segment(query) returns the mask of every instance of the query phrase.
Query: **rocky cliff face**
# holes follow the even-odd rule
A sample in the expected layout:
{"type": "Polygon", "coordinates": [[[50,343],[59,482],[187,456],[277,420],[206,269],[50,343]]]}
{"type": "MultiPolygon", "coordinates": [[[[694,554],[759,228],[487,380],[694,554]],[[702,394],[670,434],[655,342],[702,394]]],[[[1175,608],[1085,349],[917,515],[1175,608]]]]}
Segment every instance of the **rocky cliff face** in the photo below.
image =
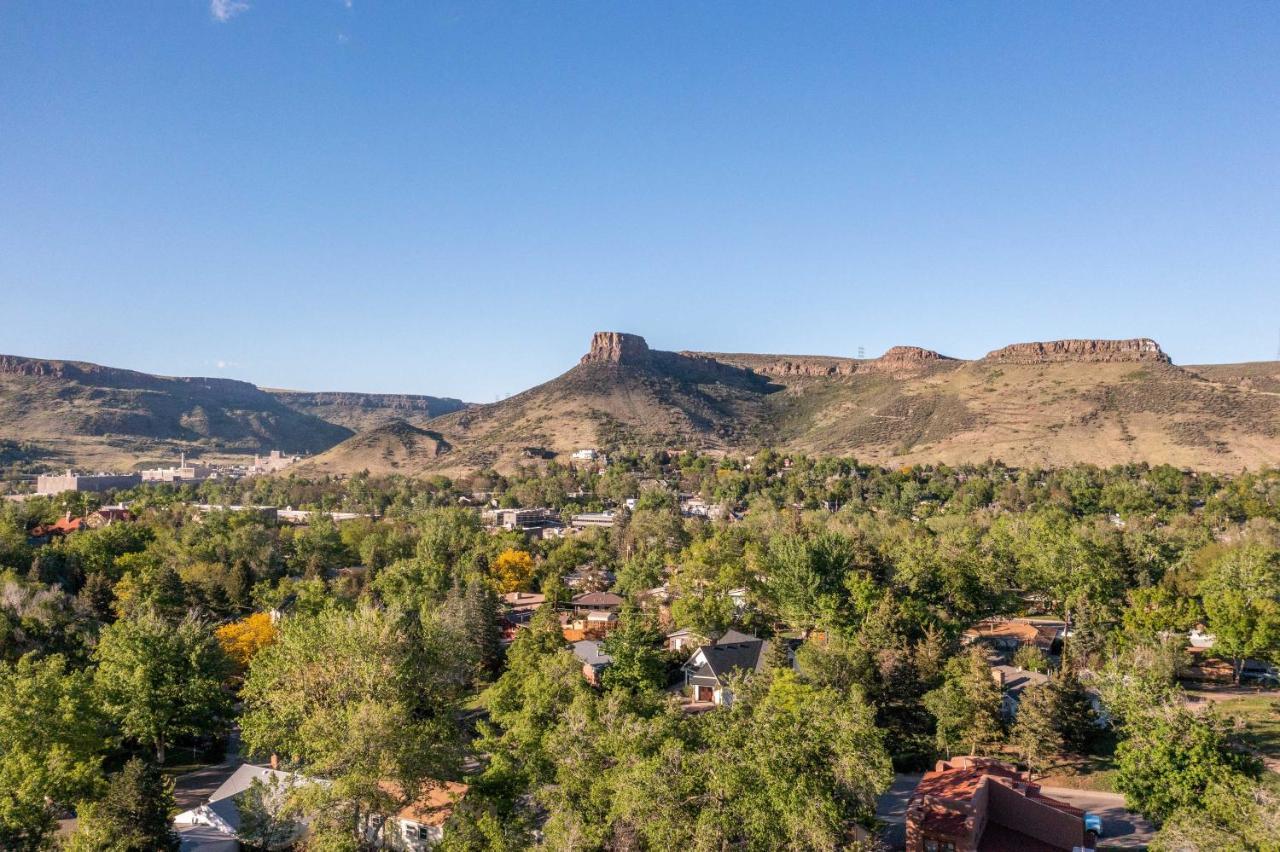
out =
{"type": "Polygon", "coordinates": [[[644,338],[638,335],[619,332],[596,332],[593,336],[589,352],[581,360],[580,364],[621,364],[641,362],[647,360],[650,351],[644,338]]]}
{"type": "Polygon", "coordinates": [[[783,358],[751,364],[750,369],[761,375],[781,377],[825,377],[850,375],[857,371],[859,365],[857,361],[850,359],[816,357],[808,358],[783,358]]]}
{"type": "Polygon", "coordinates": [[[934,351],[915,346],[893,346],[881,356],[867,363],[864,369],[895,373],[914,370],[945,362],[953,362],[957,360],[934,351]]]}
{"type": "Polygon", "coordinates": [[[990,362],[1017,364],[1035,364],[1065,362],[1144,362],[1171,363],[1169,356],[1165,354],[1154,340],[1147,338],[1134,338],[1121,340],[1075,339],[1014,344],[988,353],[983,360],[990,362]]]}

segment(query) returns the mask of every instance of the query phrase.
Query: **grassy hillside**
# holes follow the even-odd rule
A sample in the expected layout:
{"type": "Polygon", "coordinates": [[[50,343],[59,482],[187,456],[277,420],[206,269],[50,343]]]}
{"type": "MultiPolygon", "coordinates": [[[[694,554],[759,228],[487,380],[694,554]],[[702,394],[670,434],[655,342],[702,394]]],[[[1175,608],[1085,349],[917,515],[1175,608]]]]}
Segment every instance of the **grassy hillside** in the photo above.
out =
{"type": "MultiPolygon", "coordinates": [[[[1165,463],[1211,471],[1231,471],[1280,463],[1280,395],[1270,389],[1280,378],[1280,363],[1184,368],[1174,366],[1152,341],[1061,341],[1011,346],[978,361],[957,361],[917,347],[896,347],[881,358],[866,360],[813,356],[654,352],[632,335],[598,335],[583,362],[558,378],[499,403],[476,406],[435,419],[430,424],[453,448],[421,462],[420,470],[450,472],[491,465],[503,468],[580,448],[683,448],[750,451],[765,445],[821,454],[844,454],[884,464],[1001,460],[1014,465],[1165,463]]],[[[337,469],[346,464],[342,445],[326,461],[337,469]]]]}

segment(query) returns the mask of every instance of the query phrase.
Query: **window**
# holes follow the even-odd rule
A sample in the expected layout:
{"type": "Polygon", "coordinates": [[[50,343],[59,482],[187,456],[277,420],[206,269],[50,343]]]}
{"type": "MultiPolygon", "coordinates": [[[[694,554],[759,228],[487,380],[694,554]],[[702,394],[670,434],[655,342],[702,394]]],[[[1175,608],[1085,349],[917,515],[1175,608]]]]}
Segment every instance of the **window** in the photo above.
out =
{"type": "Polygon", "coordinates": [[[406,839],[413,841],[431,841],[430,827],[407,822],[403,824],[403,832],[406,839]]]}
{"type": "Polygon", "coordinates": [[[947,840],[943,840],[927,837],[924,840],[924,848],[925,852],[955,852],[956,848],[954,842],[947,840]]]}

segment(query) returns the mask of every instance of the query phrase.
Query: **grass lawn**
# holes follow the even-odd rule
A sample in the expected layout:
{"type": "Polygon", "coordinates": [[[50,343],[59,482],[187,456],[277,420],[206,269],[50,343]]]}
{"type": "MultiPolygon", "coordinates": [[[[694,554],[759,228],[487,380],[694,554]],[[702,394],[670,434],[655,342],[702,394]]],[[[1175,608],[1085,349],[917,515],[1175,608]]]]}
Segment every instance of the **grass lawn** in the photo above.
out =
{"type": "Polygon", "coordinates": [[[1100,735],[1093,747],[1093,753],[1086,755],[1062,755],[1048,767],[1043,777],[1037,777],[1036,781],[1044,786],[1057,787],[1104,792],[1115,792],[1114,777],[1116,772],[1114,754],[1117,743],[1114,733],[1109,731],[1100,735]]]}
{"type": "Polygon", "coordinates": [[[1236,718],[1240,736],[1244,743],[1267,763],[1269,770],[1274,773],[1280,770],[1280,698],[1273,694],[1241,698],[1220,702],[1216,708],[1222,715],[1236,718]]]}

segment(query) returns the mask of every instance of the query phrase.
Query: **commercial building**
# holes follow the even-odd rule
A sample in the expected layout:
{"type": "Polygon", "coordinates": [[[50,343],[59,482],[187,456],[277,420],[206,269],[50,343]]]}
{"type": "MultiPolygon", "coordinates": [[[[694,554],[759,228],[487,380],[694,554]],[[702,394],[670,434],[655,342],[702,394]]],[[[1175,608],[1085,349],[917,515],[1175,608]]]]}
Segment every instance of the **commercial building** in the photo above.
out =
{"type": "Polygon", "coordinates": [[[40,475],[37,479],[37,493],[41,495],[54,495],[68,491],[101,493],[107,491],[133,488],[141,483],[142,477],[138,474],[110,474],[106,473],[86,474],[78,474],[69,469],[64,474],[40,475]]]}

